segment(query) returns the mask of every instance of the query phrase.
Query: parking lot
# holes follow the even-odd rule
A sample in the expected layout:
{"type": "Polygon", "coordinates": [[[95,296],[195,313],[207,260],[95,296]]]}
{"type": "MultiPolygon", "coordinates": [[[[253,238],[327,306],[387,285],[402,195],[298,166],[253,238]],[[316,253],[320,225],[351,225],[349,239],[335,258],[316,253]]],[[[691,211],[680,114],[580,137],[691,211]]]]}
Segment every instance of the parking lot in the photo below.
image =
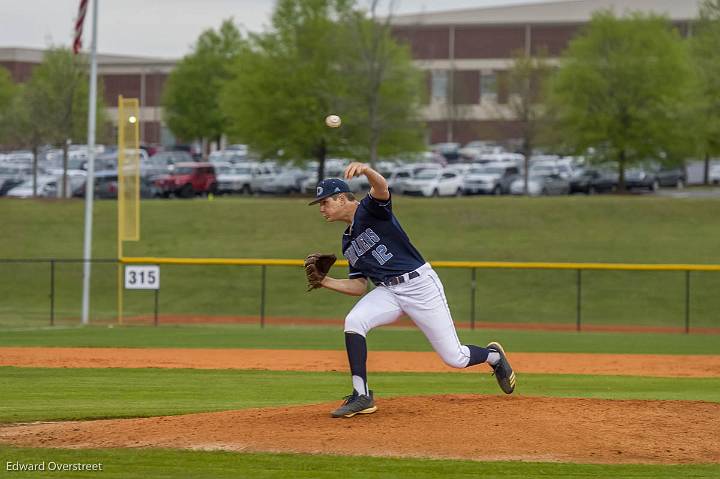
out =
{"type": "MultiPolygon", "coordinates": [[[[484,142],[473,142],[463,147],[456,144],[432,145],[426,152],[378,161],[374,167],[387,178],[393,194],[426,197],[454,197],[472,195],[520,195],[537,196],[616,193],[621,190],[618,168],[611,163],[599,163],[591,158],[553,155],[537,155],[530,158],[527,176],[524,156],[484,142]]],[[[318,177],[318,161],[297,161],[261,160],[252,154],[245,145],[232,145],[225,150],[213,152],[205,162],[185,151],[159,151],[151,156],[143,149],[139,150],[140,191],[142,198],[188,198],[211,195],[280,195],[313,194],[318,177]]],[[[0,196],[19,198],[38,197],[84,197],[88,154],[86,147],[76,146],[69,149],[65,176],[62,149],[45,148],[38,156],[38,171],[33,181],[33,154],[27,151],[15,151],[0,155],[0,196]]],[[[625,190],[638,194],[656,194],[677,198],[720,196],[720,187],[696,187],[703,182],[704,164],[695,160],[686,162],[685,167],[665,166],[655,160],[625,167],[625,190]]],[[[101,147],[97,150],[95,164],[95,197],[115,199],[118,193],[117,166],[117,148],[101,147]]],[[[327,158],[324,165],[324,177],[340,177],[351,158],[327,158]]],[[[363,193],[370,188],[365,177],[348,180],[352,192],[363,193]]],[[[720,161],[713,161],[710,167],[710,182],[716,185],[720,182],[720,161]]]]}

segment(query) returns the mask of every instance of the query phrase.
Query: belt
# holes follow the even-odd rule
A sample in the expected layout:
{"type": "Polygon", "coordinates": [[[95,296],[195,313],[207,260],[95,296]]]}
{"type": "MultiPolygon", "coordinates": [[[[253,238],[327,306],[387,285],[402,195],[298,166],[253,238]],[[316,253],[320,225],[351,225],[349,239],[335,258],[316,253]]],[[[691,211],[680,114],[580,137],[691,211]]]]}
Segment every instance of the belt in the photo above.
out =
{"type": "Polygon", "coordinates": [[[378,283],[381,285],[386,286],[392,286],[404,283],[420,276],[420,273],[417,271],[413,271],[408,273],[394,277],[388,278],[386,281],[378,283]]]}

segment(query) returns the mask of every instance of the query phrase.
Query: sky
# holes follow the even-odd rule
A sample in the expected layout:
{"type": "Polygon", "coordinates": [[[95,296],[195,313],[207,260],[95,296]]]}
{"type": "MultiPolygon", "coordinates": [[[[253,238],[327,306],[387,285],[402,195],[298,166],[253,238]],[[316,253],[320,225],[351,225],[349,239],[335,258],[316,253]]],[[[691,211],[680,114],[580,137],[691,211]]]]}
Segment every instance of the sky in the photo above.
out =
{"type": "MultiPolygon", "coordinates": [[[[190,52],[192,45],[200,33],[209,28],[217,28],[224,19],[232,16],[241,28],[247,31],[260,32],[269,23],[274,4],[274,0],[98,0],[98,52],[103,53],[123,54],[155,57],[178,58],[190,52]]],[[[41,48],[61,45],[70,46],[74,20],[80,0],[0,0],[0,47],[18,47],[41,48]]],[[[396,0],[396,13],[419,13],[473,7],[535,3],[543,0],[396,0]]],[[[85,26],[84,45],[90,45],[91,13],[89,10],[85,26]]],[[[358,0],[359,5],[367,4],[367,0],[358,0]]]]}

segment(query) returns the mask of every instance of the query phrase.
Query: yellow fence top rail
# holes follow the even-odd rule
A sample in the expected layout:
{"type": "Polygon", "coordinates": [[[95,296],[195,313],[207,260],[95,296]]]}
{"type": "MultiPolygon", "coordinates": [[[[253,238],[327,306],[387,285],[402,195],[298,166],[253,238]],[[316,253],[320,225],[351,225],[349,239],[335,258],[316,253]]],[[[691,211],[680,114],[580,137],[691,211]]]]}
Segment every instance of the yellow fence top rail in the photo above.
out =
{"type": "MultiPolygon", "coordinates": [[[[622,270],[633,271],[720,271],[720,265],[676,264],[637,264],[615,263],[564,263],[542,262],[497,262],[475,261],[431,261],[432,266],[440,268],[450,268],[509,269],[536,269],[559,270],[609,270],[618,271],[622,270]]],[[[305,260],[299,259],[262,259],[254,258],[248,259],[226,258],[168,258],[146,257],[123,257],[119,261],[124,264],[153,264],[192,265],[223,265],[286,266],[303,266],[305,260]]],[[[336,264],[340,266],[348,266],[347,260],[339,260],[336,264]]]]}

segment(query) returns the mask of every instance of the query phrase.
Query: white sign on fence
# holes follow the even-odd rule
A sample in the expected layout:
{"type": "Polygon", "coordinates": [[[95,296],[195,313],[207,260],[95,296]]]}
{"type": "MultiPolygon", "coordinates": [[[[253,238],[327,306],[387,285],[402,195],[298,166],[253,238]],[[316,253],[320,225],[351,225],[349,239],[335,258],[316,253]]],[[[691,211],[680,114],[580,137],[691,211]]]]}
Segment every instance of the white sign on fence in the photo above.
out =
{"type": "Polygon", "coordinates": [[[159,266],[155,265],[150,266],[125,266],[125,289],[144,289],[157,290],[160,286],[160,273],[159,266]]]}

